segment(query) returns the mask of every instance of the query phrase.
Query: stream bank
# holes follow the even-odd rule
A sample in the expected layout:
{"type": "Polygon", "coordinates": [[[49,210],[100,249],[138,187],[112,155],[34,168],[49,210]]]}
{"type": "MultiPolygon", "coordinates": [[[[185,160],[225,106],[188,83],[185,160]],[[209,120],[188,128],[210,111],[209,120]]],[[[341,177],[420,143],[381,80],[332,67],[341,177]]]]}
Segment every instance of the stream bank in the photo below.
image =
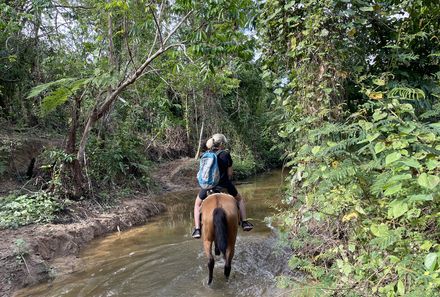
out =
{"type": "Polygon", "coordinates": [[[282,296],[286,291],[277,287],[277,276],[291,273],[286,263],[291,254],[289,249],[285,249],[279,244],[274,227],[264,218],[277,213],[283,188],[283,178],[280,170],[275,170],[247,179],[236,187],[245,198],[249,217],[255,228],[250,232],[238,231],[230,280],[225,282],[223,271],[224,262],[221,256],[215,257],[214,280],[210,286],[207,285],[207,260],[200,240],[195,240],[190,236],[193,224],[193,203],[197,188],[163,193],[159,199],[168,206],[166,212],[155,217],[146,224],[121,232],[113,233],[93,241],[79,253],[80,270],[73,273],[63,274],[52,281],[20,290],[16,292],[15,297],[74,297],[78,296],[89,297],[121,296],[140,297],[149,296],[192,297],[196,296],[205,297],[246,297],[253,296],[266,297],[282,296]]]}
{"type": "MultiPolygon", "coordinates": [[[[0,297],[12,296],[13,292],[21,288],[46,281],[54,277],[60,271],[67,273],[75,271],[79,268],[76,259],[79,252],[93,239],[108,233],[120,231],[148,222],[151,218],[166,210],[166,205],[156,198],[156,193],[137,193],[134,198],[124,199],[116,206],[108,210],[99,209],[89,210],[93,206],[89,203],[78,203],[70,211],[76,214],[72,223],[64,224],[35,224],[13,229],[0,230],[0,236],[2,240],[0,244],[0,297]]],[[[153,179],[157,181],[158,187],[156,191],[161,193],[195,187],[196,160],[187,158],[161,163],[152,175],[153,179]]]]}

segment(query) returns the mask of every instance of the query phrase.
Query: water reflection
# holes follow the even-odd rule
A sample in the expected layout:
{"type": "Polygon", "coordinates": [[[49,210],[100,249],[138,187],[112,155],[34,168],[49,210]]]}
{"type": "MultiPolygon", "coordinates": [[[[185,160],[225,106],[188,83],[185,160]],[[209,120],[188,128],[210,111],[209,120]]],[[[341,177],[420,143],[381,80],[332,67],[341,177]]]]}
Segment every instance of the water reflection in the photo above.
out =
{"type": "Polygon", "coordinates": [[[214,280],[212,286],[207,286],[207,260],[203,253],[201,241],[192,239],[190,235],[193,222],[192,211],[196,191],[166,194],[163,199],[170,205],[168,212],[145,225],[124,232],[113,234],[92,243],[80,256],[85,265],[84,271],[57,278],[49,284],[44,284],[21,292],[16,296],[195,296],[277,296],[281,291],[275,287],[275,276],[282,271],[287,256],[276,248],[276,244],[270,229],[264,224],[264,217],[272,214],[280,196],[283,179],[280,170],[254,178],[245,184],[239,185],[238,189],[247,201],[248,216],[254,219],[255,230],[247,233],[240,231],[237,239],[236,252],[233,262],[230,280],[226,282],[223,275],[223,260],[217,256],[214,272],[214,280]]]}

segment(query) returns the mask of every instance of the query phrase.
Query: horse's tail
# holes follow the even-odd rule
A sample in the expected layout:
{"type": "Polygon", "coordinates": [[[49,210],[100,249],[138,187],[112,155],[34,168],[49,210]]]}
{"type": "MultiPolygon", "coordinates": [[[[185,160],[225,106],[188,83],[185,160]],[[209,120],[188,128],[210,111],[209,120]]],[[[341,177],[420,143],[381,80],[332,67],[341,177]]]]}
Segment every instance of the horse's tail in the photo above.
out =
{"type": "Polygon", "coordinates": [[[217,247],[219,251],[223,253],[223,255],[226,255],[227,243],[228,236],[227,235],[227,220],[225,211],[221,208],[215,208],[213,212],[213,219],[214,223],[215,237],[216,247],[217,247]]]}

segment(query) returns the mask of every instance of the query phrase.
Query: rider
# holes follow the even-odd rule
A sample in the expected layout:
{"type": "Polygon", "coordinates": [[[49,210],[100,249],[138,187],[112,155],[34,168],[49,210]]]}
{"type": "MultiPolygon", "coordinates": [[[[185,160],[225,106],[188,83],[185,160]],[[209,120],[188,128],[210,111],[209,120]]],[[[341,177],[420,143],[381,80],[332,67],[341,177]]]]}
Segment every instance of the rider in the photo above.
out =
{"type": "MultiPolygon", "coordinates": [[[[229,194],[233,196],[237,200],[242,221],[241,225],[244,231],[249,231],[253,229],[253,225],[246,220],[246,211],[244,201],[231,181],[233,170],[232,165],[233,161],[229,152],[224,150],[228,139],[222,134],[214,134],[206,143],[207,149],[214,151],[220,151],[217,156],[218,165],[220,173],[220,181],[216,187],[225,188],[229,194]]],[[[200,238],[201,234],[200,229],[200,223],[199,219],[200,215],[200,209],[202,202],[208,195],[209,190],[201,189],[195,201],[194,210],[194,219],[195,227],[191,237],[196,238],[200,238]]]]}

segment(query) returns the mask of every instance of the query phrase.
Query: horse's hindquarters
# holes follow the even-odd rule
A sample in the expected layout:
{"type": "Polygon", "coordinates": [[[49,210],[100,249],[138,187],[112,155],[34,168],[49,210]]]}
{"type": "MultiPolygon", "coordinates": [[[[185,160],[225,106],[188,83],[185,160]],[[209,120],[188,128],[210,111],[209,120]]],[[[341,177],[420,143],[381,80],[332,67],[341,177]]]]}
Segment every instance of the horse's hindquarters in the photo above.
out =
{"type": "Polygon", "coordinates": [[[216,246],[216,250],[220,251],[225,256],[225,268],[224,273],[227,279],[230,275],[232,259],[234,255],[238,224],[238,210],[236,201],[231,195],[225,194],[214,194],[209,196],[203,201],[202,208],[202,236],[205,253],[209,260],[208,264],[209,274],[208,284],[211,284],[212,280],[214,264],[214,258],[212,254],[212,244],[215,240],[216,246]]]}

